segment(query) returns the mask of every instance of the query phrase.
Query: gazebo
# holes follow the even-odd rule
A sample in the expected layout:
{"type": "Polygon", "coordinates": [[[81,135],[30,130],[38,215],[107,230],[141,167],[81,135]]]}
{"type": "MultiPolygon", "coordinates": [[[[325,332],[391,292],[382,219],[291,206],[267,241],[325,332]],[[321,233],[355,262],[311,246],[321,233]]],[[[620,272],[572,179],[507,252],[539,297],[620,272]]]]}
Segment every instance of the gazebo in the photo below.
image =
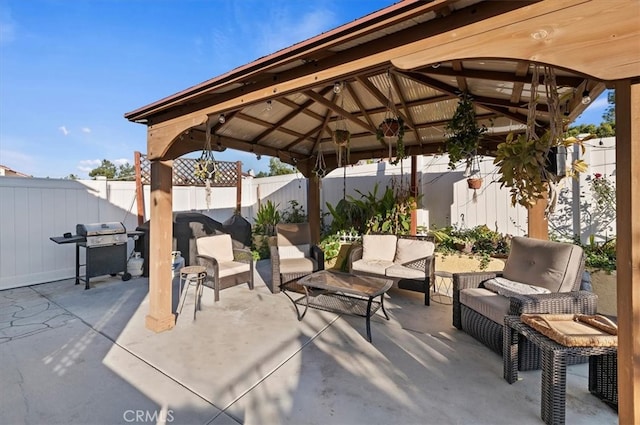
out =
{"type": "MultiPolygon", "coordinates": [[[[309,180],[308,214],[318,240],[320,216],[320,176],[313,172],[321,155],[328,170],[363,159],[399,157],[397,139],[377,135],[380,122],[391,116],[401,118],[406,129],[403,140],[405,154],[410,158],[442,152],[446,125],[455,110],[459,93],[471,95],[478,122],[492,125],[480,148],[490,156],[507,134],[525,131],[531,92],[544,82],[531,79],[540,68],[550,69],[563,96],[562,113],[571,121],[587,107],[588,98],[595,98],[607,88],[616,89],[617,254],[619,347],[618,351],[619,415],[621,423],[639,423],[640,415],[640,328],[640,293],[640,224],[631,218],[640,216],[640,9],[640,2],[633,0],[552,0],[530,1],[439,0],[429,1],[406,0],[260,59],[124,115],[127,120],[147,125],[147,157],[151,161],[150,306],[145,325],[156,332],[174,327],[169,273],[172,238],[172,199],[171,180],[173,160],[193,151],[233,149],[272,156],[297,167],[309,180]],[[351,134],[348,153],[336,147],[334,135],[345,128],[351,134]]],[[[529,209],[529,237],[548,238],[547,224],[544,217],[545,199],[529,209]]],[[[547,126],[554,114],[543,100],[536,105],[536,121],[547,126]]]]}

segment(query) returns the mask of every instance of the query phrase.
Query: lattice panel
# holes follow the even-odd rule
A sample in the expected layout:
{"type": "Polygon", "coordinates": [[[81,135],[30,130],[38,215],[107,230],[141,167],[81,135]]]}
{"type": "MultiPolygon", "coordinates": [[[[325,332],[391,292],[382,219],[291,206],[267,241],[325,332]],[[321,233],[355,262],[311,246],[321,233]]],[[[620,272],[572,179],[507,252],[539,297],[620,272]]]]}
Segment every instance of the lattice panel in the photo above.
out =
{"type": "MultiPolygon", "coordinates": [[[[205,186],[205,180],[195,176],[195,170],[197,159],[181,158],[183,159],[176,159],[173,164],[173,186],[205,186]]],[[[233,162],[216,161],[217,171],[211,180],[211,187],[236,187],[238,182],[237,163],[233,162]]],[[[142,184],[151,184],[151,162],[147,159],[146,155],[141,155],[140,164],[140,168],[142,184]]]]}

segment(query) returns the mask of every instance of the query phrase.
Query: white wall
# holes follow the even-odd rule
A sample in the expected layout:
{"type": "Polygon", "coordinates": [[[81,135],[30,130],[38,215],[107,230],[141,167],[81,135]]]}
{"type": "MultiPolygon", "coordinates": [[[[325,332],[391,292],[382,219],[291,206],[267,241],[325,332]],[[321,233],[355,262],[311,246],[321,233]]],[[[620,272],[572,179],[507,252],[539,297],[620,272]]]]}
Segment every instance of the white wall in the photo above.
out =
{"type": "MultiPolygon", "coordinates": [[[[73,277],[75,273],[75,248],[74,244],[58,245],[48,239],[53,236],[61,236],[66,232],[75,233],[75,224],[113,221],[122,222],[129,231],[137,228],[137,209],[134,183],[99,180],[80,181],[11,177],[0,177],[0,290],[73,277]]],[[[525,235],[527,215],[523,207],[511,207],[507,189],[500,189],[491,158],[485,158],[481,164],[481,174],[484,179],[483,187],[477,191],[469,190],[462,172],[447,169],[447,156],[418,158],[418,182],[423,197],[417,225],[432,227],[452,225],[469,229],[481,223],[498,232],[516,235],[525,235]]],[[[588,152],[584,158],[592,167],[575,185],[567,178],[568,186],[563,189],[558,211],[550,219],[550,228],[565,229],[571,235],[574,221],[580,225],[582,237],[585,241],[595,228],[592,218],[586,214],[590,201],[587,192],[587,179],[597,172],[615,179],[615,138],[590,141],[588,152]],[[580,216],[568,209],[575,190],[582,207],[580,216]]],[[[326,202],[335,205],[342,199],[346,173],[346,194],[359,199],[358,190],[365,194],[371,192],[378,181],[380,195],[393,177],[408,183],[411,160],[405,160],[402,165],[393,166],[385,162],[336,169],[322,180],[321,207],[327,212],[326,202]]],[[[252,223],[261,202],[272,200],[282,211],[289,206],[289,200],[296,199],[306,210],[307,180],[298,174],[243,180],[241,215],[252,223]]],[[[199,211],[221,222],[231,217],[236,205],[236,188],[215,188],[212,192],[210,208],[207,208],[205,188],[196,187],[173,187],[173,211],[199,211]]],[[[145,216],[149,218],[149,187],[145,186],[145,216]]],[[[129,242],[129,252],[133,251],[133,241],[129,242]]]]}

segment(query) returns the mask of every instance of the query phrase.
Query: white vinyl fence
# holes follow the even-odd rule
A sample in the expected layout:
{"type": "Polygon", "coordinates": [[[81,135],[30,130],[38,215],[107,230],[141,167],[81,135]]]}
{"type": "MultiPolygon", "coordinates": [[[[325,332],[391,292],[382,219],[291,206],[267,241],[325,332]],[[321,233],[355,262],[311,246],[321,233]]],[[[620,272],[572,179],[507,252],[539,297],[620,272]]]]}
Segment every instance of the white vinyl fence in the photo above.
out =
{"type": "MultiPolygon", "coordinates": [[[[122,222],[129,231],[137,227],[137,210],[134,182],[95,180],[80,181],[13,177],[0,177],[0,290],[74,277],[75,273],[75,248],[74,244],[58,245],[48,239],[53,236],[61,236],[66,232],[75,233],[76,224],[114,221],[122,222]]],[[[481,160],[482,189],[469,190],[462,170],[448,170],[446,156],[432,157],[418,157],[418,178],[422,196],[417,225],[431,228],[452,225],[463,228],[484,224],[493,230],[514,235],[525,235],[527,214],[523,207],[511,207],[507,189],[500,189],[491,158],[481,160]]],[[[615,183],[615,138],[591,141],[584,158],[592,168],[575,183],[570,178],[560,192],[557,213],[550,218],[551,231],[570,236],[579,232],[584,242],[592,233],[602,240],[614,235],[615,223],[610,215],[596,214],[590,201],[588,186],[597,172],[615,183]],[[576,203],[581,206],[576,210],[569,207],[576,203]]],[[[365,194],[372,192],[377,182],[379,196],[392,179],[402,179],[408,184],[411,160],[405,160],[402,166],[380,162],[334,170],[322,180],[321,206],[326,213],[326,202],[335,205],[346,195],[359,198],[358,191],[365,194]]],[[[243,180],[241,215],[252,223],[260,204],[270,199],[284,211],[294,199],[306,210],[307,180],[298,174],[243,180]]],[[[198,211],[222,222],[232,216],[236,202],[236,188],[213,188],[209,207],[206,202],[205,189],[200,187],[173,187],[173,211],[198,211]]],[[[149,187],[145,186],[145,217],[149,218],[149,187]]],[[[129,241],[129,252],[133,251],[133,242],[129,241]]]]}

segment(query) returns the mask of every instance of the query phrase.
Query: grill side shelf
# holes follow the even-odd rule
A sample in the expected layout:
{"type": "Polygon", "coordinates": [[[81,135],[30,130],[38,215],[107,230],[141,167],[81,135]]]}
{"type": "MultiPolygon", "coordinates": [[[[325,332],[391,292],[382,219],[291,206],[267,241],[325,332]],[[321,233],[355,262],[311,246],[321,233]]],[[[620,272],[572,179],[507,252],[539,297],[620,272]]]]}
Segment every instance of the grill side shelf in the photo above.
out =
{"type": "Polygon", "coordinates": [[[85,242],[86,238],[83,236],[78,235],[74,235],[70,237],[59,236],[55,237],[50,237],[50,240],[58,244],[76,243],[85,242]]]}

